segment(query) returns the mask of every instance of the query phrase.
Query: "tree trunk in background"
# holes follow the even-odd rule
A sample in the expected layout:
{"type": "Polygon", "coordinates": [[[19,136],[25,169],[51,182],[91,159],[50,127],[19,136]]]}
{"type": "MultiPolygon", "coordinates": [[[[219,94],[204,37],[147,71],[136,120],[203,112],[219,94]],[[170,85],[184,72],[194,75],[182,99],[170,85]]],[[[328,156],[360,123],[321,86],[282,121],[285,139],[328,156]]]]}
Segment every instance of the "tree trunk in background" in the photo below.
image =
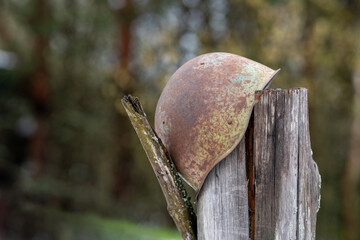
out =
{"type": "Polygon", "coordinates": [[[349,150],[348,157],[345,167],[342,184],[343,194],[344,224],[345,235],[345,239],[352,240],[359,239],[359,216],[358,218],[359,210],[359,192],[358,188],[359,184],[360,166],[360,57],[357,64],[355,67],[353,78],[354,95],[353,110],[353,120],[351,130],[351,134],[349,150]]]}
{"type": "Polygon", "coordinates": [[[36,122],[36,129],[30,140],[28,147],[28,159],[30,162],[30,167],[32,168],[34,176],[39,176],[43,170],[45,162],[45,152],[48,133],[48,120],[50,112],[50,96],[49,71],[46,57],[49,44],[49,33],[47,29],[50,18],[50,7],[48,1],[44,0],[36,0],[34,14],[30,21],[34,27],[33,30],[35,36],[34,45],[33,57],[35,61],[35,65],[27,80],[26,91],[32,107],[36,122]]]}
{"type": "Polygon", "coordinates": [[[7,46],[12,44],[14,40],[12,35],[8,28],[8,23],[2,11],[4,11],[1,8],[2,8],[2,4],[0,1],[0,32],[0,36],[7,46]]]}
{"type": "MultiPolygon", "coordinates": [[[[118,60],[118,64],[115,70],[113,78],[116,84],[120,89],[123,94],[130,94],[133,92],[130,73],[128,67],[130,60],[131,42],[132,38],[131,29],[131,24],[135,17],[133,6],[131,0],[125,0],[124,5],[115,11],[118,30],[116,42],[116,46],[118,60]]],[[[118,152],[118,163],[116,167],[115,177],[114,192],[115,196],[117,199],[121,198],[126,190],[126,188],[131,180],[130,176],[133,159],[131,147],[129,143],[129,139],[130,128],[126,129],[122,126],[126,126],[125,121],[128,122],[126,117],[118,114],[115,116],[116,126],[119,126],[116,142],[116,145],[122,150],[118,152]],[[125,124],[118,124],[122,122],[125,124]]]]}

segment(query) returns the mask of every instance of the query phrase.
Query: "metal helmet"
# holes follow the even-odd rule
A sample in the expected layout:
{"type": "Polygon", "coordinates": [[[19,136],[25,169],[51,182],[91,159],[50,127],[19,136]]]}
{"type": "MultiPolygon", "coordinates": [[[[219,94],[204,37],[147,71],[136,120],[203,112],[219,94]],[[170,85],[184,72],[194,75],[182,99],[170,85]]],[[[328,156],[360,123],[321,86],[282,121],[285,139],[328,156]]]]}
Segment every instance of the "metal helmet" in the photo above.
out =
{"type": "Polygon", "coordinates": [[[237,145],[245,133],[255,101],[254,96],[256,90],[261,90],[268,86],[272,79],[278,72],[252,60],[237,55],[226,53],[209,53],[194,58],[182,65],[172,76],[165,87],[157,104],[155,116],[155,130],[169,152],[178,170],[187,183],[197,191],[201,188],[206,177],[212,168],[229,154],[237,145]]]}

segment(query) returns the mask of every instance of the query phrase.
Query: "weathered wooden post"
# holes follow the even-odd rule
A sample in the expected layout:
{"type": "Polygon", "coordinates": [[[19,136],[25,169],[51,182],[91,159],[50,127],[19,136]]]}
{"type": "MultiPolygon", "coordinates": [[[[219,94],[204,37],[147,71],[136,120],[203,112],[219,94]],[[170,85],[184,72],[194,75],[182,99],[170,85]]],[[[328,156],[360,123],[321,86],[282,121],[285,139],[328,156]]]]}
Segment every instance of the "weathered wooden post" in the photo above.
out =
{"type": "Polygon", "coordinates": [[[214,167],[207,177],[198,197],[197,207],[198,233],[198,239],[249,239],[248,189],[248,183],[246,175],[246,163],[245,142],[243,139],[229,156],[214,167]]]}
{"type": "Polygon", "coordinates": [[[252,60],[229,53],[209,53],[197,57],[184,64],[172,75],[158,101],[155,116],[155,132],[151,127],[138,100],[129,96],[123,99],[123,103],[143,146],[161,186],[168,204],[170,214],[184,239],[255,239],[315,239],[316,215],[319,208],[321,178],[316,165],[312,158],[309,133],[307,95],[307,90],[302,88],[286,90],[281,89],[256,91],[267,87],[279,70],[274,70],[252,60]],[[197,191],[198,197],[197,212],[198,218],[197,222],[188,197],[178,173],[197,191]]]}
{"type": "Polygon", "coordinates": [[[315,239],[316,215],[319,208],[321,179],[316,164],[313,160],[310,142],[308,117],[307,90],[302,88],[284,90],[276,89],[257,91],[256,96],[257,103],[254,108],[253,115],[246,135],[232,153],[217,165],[209,174],[199,194],[197,207],[198,225],[198,239],[210,240],[215,239],[256,239],[260,240],[267,239],[315,239]]]}

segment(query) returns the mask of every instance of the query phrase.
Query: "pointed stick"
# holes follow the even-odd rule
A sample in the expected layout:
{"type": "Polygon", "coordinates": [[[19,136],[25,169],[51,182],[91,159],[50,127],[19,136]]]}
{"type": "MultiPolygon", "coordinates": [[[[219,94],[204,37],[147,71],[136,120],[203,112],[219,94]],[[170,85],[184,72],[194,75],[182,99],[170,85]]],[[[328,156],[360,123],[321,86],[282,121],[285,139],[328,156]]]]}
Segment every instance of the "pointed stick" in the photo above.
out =
{"type": "Polygon", "coordinates": [[[196,216],[189,198],[174,164],[168,152],[146,118],[146,115],[138,99],[129,95],[122,98],[122,103],[140,140],[157,178],[167,202],[167,209],[170,215],[173,219],[181,235],[184,240],[196,240],[196,216]]]}

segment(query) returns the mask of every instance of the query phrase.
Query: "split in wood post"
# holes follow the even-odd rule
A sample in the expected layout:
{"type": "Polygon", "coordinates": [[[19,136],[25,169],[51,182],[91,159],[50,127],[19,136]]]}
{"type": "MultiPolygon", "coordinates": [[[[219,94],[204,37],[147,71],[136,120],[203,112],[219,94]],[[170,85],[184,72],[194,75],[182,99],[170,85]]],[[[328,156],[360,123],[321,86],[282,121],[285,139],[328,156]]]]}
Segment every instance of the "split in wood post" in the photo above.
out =
{"type": "Polygon", "coordinates": [[[249,218],[249,237],[250,239],[254,239],[255,233],[255,196],[254,173],[253,150],[253,144],[254,138],[253,140],[254,132],[254,114],[252,113],[250,118],[249,123],[247,130],[245,134],[245,141],[246,163],[246,173],[248,181],[248,196],[249,218]]]}

